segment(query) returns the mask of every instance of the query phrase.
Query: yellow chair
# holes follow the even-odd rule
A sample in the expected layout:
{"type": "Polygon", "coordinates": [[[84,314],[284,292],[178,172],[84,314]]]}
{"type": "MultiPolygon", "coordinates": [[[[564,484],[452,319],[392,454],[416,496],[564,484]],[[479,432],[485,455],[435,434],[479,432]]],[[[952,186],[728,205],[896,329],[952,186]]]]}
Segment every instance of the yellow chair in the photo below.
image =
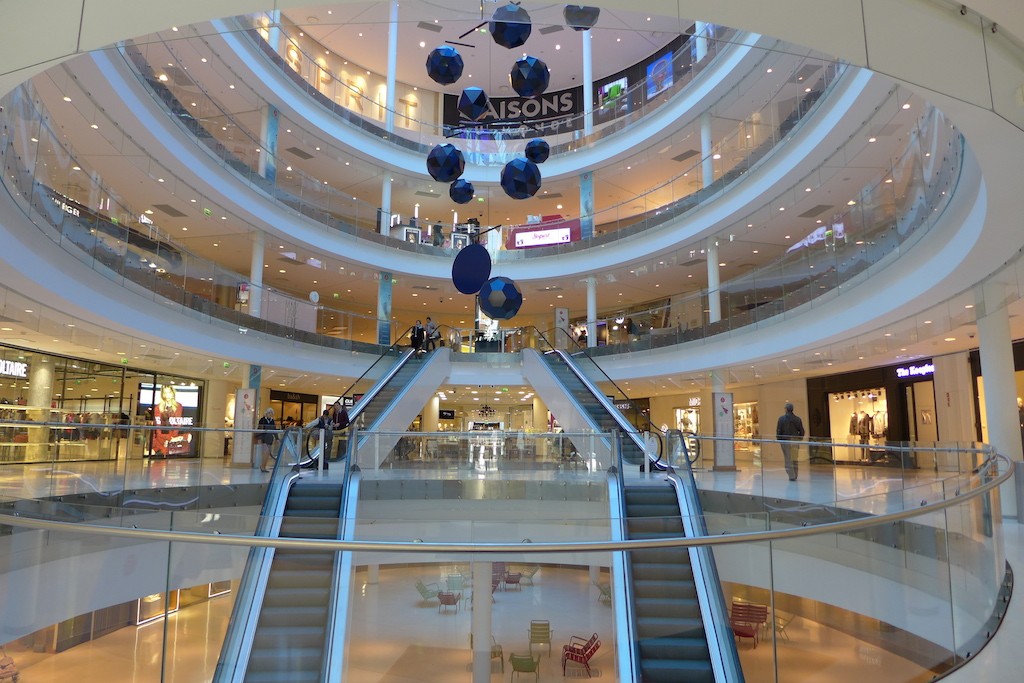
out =
{"type": "Polygon", "coordinates": [[[539,659],[535,659],[532,655],[521,655],[512,653],[509,660],[512,666],[512,673],[510,676],[510,682],[514,679],[517,673],[534,673],[535,677],[535,681],[539,682],[539,659]]]}
{"type": "Polygon", "coordinates": [[[551,654],[551,641],[552,631],[550,627],[550,622],[546,620],[533,620],[530,622],[529,635],[529,647],[531,657],[533,644],[546,644],[549,649],[549,658],[551,654]]]}
{"type": "MultiPolygon", "coordinates": [[[[497,643],[492,633],[491,639],[492,643],[490,651],[490,658],[499,660],[502,674],[504,671],[504,667],[503,650],[501,645],[497,643]]],[[[473,645],[474,641],[472,632],[469,635],[469,643],[471,651],[473,650],[473,645]]]]}

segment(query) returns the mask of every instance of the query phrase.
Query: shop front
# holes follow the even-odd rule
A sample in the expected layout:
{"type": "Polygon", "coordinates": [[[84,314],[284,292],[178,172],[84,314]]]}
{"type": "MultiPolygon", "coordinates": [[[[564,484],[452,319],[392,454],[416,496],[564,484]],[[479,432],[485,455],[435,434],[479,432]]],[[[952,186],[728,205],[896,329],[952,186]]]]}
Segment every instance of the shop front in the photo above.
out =
{"type": "Polygon", "coordinates": [[[817,452],[815,457],[829,458],[838,463],[862,465],[921,466],[916,455],[905,456],[894,451],[890,446],[909,441],[934,442],[940,439],[936,413],[934,378],[935,366],[929,358],[909,363],[810,379],[806,382],[810,410],[809,437],[832,442],[831,452],[817,452]]]}
{"type": "Polygon", "coordinates": [[[189,457],[199,453],[200,435],[190,433],[188,427],[201,427],[201,400],[204,382],[186,378],[140,372],[123,365],[111,365],[8,346],[0,346],[0,463],[20,463],[60,461],[114,460],[119,458],[151,456],[158,453],[164,457],[189,457]],[[131,424],[144,424],[162,428],[130,434],[120,427],[131,424]],[[49,423],[37,427],[32,423],[49,423]]]}

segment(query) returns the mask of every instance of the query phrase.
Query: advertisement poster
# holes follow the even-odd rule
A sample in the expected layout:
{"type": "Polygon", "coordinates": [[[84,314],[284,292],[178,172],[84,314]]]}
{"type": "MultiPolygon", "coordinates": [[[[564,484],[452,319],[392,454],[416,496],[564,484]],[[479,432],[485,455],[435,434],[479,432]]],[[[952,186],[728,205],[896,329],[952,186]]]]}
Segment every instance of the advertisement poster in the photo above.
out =
{"type": "Polygon", "coordinates": [[[733,440],[735,433],[735,427],[733,409],[733,394],[725,392],[713,392],[712,397],[714,406],[713,425],[715,439],[715,457],[714,466],[716,470],[727,469],[735,469],[735,455],[733,449],[733,440]]]}
{"type": "Polygon", "coordinates": [[[236,430],[233,439],[233,454],[232,463],[252,464],[253,451],[251,430],[255,427],[255,416],[256,398],[259,390],[251,388],[237,389],[234,413],[234,426],[236,430]]]}
{"type": "Polygon", "coordinates": [[[673,78],[672,53],[667,53],[650,63],[647,67],[646,71],[647,87],[646,91],[648,100],[652,99],[665,90],[672,87],[673,83],[673,78]]]}
{"type": "Polygon", "coordinates": [[[555,348],[563,350],[568,349],[570,345],[569,341],[572,336],[569,321],[569,308],[555,308],[555,333],[554,344],[555,348]]]}
{"type": "Polygon", "coordinates": [[[145,415],[146,422],[158,428],[150,432],[144,455],[157,458],[190,457],[196,456],[198,443],[190,428],[199,426],[199,410],[201,389],[197,386],[183,385],[140,383],[138,410],[145,415]]]}

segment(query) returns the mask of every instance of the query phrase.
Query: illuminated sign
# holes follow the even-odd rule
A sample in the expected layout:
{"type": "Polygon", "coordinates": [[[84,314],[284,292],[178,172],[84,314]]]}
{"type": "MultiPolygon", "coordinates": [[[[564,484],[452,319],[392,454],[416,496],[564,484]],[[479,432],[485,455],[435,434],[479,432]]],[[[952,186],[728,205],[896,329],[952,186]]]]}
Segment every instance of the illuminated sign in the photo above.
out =
{"type": "Polygon", "coordinates": [[[688,407],[701,407],[701,397],[697,396],[695,397],[690,397],[688,400],[688,407]]]}
{"type": "Polygon", "coordinates": [[[0,376],[20,378],[28,378],[28,364],[24,362],[5,360],[0,360],[0,376]]]}
{"type": "Polygon", "coordinates": [[[549,230],[540,230],[519,232],[515,234],[515,247],[518,248],[544,246],[571,242],[571,232],[569,227],[563,227],[549,230]]]}
{"type": "Polygon", "coordinates": [[[896,368],[896,377],[901,379],[930,376],[934,374],[934,364],[930,362],[919,365],[902,366],[896,368]]]}

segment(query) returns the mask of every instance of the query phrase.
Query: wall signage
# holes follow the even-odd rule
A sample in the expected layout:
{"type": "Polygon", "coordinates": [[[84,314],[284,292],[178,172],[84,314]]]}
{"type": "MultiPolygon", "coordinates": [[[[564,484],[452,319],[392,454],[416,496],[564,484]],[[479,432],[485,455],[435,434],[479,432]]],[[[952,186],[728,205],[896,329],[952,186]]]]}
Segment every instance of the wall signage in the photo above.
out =
{"type": "Polygon", "coordinates": [[[688,402],[689,407],[701,407],[701,396],[695,396],[693,397],[689,397],[688,402]]]}
{"type": "Polygon", "coordinates": [[[918,378],[934,375],[934,364],[931,362],[926,362],[919,365],[900,366],[895,369],[897,379],[918,378]]]}
{"type": "Polygon", "coordinates": [[[439,419],[448,420],[455,420],[455,410],[451,409],[439,409],[439,419]]]}
{"type": "Polygon", "coordinates": [[[508,97],[490,97],[487,111],[478,122],[464,117],[458,109],[459,95],[445,94],[443,104],[443,124],[447,127],[467,127],[475,129],[490,129],[515,128],[528,123],[533,130],[526,131],[526,136],[550,134],[582,128],[583,96],[582,86],[566,90],[548,93],[536,98],[508,97]]]}
{"type": "Polygon", "coordinates": [[[0,360],[0,376],[20,378],[28,379],[28,365],[26,362],[6,360],[0,360]]]}

